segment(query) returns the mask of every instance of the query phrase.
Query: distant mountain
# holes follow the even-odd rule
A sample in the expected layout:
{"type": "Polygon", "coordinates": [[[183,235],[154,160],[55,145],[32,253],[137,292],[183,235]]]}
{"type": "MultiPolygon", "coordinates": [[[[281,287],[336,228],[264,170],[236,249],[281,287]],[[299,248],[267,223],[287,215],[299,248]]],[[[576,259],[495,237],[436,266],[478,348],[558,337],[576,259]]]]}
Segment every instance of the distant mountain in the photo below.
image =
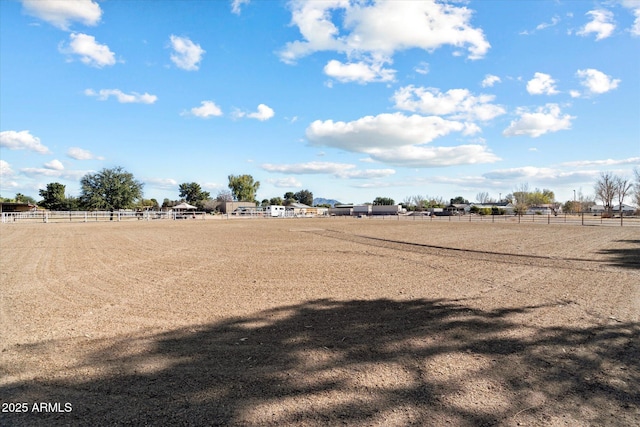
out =
{"type": "Polygon", "coordinates": [[[342,204],[338,201],[333,199],[317,198],[314,198],[313,201],[313,205],[315,206],[321,204],[328,204],[332,206],[332,207],[336,205],[337,204],[342,204]]]}

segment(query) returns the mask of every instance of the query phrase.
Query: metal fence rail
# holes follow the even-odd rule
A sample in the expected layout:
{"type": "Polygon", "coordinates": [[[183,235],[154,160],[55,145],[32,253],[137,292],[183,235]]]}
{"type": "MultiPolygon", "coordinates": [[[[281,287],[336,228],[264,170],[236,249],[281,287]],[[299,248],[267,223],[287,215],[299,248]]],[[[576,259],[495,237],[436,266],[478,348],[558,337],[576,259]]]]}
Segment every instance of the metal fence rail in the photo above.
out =
{"type": "Polygon", "coordinates": [[[144,211],[140,212],[130,211],[31,211],[27,212],[2,212],[1,219],[1,223],[30,222],[41,222],[45,223],[68,222],[90,222],[113,221],[146,221],[168,219],[172,220],[183,219],[206,219],[207,214],[204,212],[187,212],[171,211],[167,212],[153,211],[144,211]]]}
{"type": "MultiPolygon", "coordinates": [[[[129,211],[31,211],[29,212],[2,212],[1,217],[1,223],[51,223],[72,222],[141,221],[195,219],[197,220],[214,219],[223,220],[246,219],[310,218],[310,215],[288,215],[284,217],[268,217],[262,214],[248,215],[212,215],[204,212],[158,211],[145,211],[141,212],[129,211]]],[[[425,215],[412,215],[326,216],[315,216],[334,220],[352,219],[398,221],[445,222],[475,222],[517,224],[560,224],[590,226],[630,226],[640,227],[640,216],[629,216],[609,218],[605,216],[585,212],[576,214],[543,215],[535,214],[511,215],[453,215],[449,216],[425,215]]]]}
{"type": "MultiPolygon", "coordinates": [[[[430,222],[476,222],[495,223],[530,224],[563,224],[576,225],[631,226],[636,226],[640,227],[640,217],[634,216],[627,216],[610,218],[599,214],[595,215],[589,212],[584,213],[549,215],[532,214],[514,215],[444,215],[440,216],[436,215],[377,215],[361,216],[361,218],[372,220],[419,221],[430,222]]],[[[347,215],[346,218],[354,218],[347,215]]]]}

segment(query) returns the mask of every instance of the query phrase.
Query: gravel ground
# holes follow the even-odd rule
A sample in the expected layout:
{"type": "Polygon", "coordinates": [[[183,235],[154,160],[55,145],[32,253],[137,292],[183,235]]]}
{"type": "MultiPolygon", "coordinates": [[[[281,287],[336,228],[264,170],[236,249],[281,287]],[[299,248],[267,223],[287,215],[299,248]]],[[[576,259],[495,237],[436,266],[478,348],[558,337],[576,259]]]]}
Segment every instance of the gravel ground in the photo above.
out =
{"type": "Polygon", "coordinates": [[[423,426],[635,426],[640,424],[640,229],[556,225],[374,221],[334,218],[62,224],[3,224],[0,228],[0,402],[0,425],[200,425],[281,426],[286,425],[423,426]]]}

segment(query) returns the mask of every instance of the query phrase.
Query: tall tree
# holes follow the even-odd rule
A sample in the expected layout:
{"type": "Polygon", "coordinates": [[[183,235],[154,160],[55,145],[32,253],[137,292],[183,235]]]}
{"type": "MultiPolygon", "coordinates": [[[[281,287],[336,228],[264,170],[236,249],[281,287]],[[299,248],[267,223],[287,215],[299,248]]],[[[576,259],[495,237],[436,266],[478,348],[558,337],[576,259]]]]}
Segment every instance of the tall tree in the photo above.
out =
{"type": "Polygon", "coordinates": [[[294,195],[294,199],[299,203],[306,204],[304,205],[312,206],[313,204],[313,193],[310,191],[305,189],[297,192],[294,195]]]}
{"type": "Polygon", "coordinates": [[[450,199],[450,204],[469,204],[469,201],[463,197],[462,196],[458,196],[455,198],[450,199]]]}
{"type": "Polygon", "coordinates": [[[39,204],[43,207],[50,210],[66,210],[67,206],[65,194],[65,185],[55,182],[46,185],[46,189],[42,190],[39,190],[39,194],[43,199],[39,204]]]}
{"type": "Polygon", "coordinates": [[[634,185],[626,178],[616,176],[615,179],[616,193],[618,201],[618,205],[620,210],[622,216],[622,207],[624,200],[634,185]]]}
{"type": "Polygon", "coordinates": [[[233,200],[233,194],[228,190],[220,190],[216,196],[216,200],[220,202],[232,202],[233,200]]]}
{"type": "Polygon", "coordinates": [[[80,181],[81,187],[81,192],[80,199],[83,206],[89,209],[101,209],[111,211],[122,209],[132,208],[137,200],[142,198],[143,183],[137,181],[131,173],[127,172],[121,167],[116,167],[111,169],[104,169],[99,172],[86,174],[80,181]]]}
{"type": "Polygon", "coordinates": [[[604,208],[608,214],[611,214],[612,208],[612,202],[617,193],[617,186],[616,184],[617,178],[612,172],[602,172],[596,182],[594,187],[596,199],[602,201],[604,208]]]}
{"type": "Polygon", "coordinates": [[[489,203],[489,201],[490,197],[488,192],[478,192],[476,196],[476,201],[483,204],[485,203],[489,203]]]}
{"type": "Polygon", "coordinates": [[[373,205],[395,205],[395,203],[394,199],[387,197],[376,197],[373,202],[373,205]]]}
{"type": "Polygon", "coordinates": [[[260,186],[260,181],[254,181],[253,176],[244,174],[246,175],[229,175],[228,178],[229,182],[228,186],[232,193],[235,200],[240,201],[256,202],[256,193],[260,186]]]}
{"type": "Polygon", "coordinates": [[[201,186],[195,182],[185,183],[179,185],[179,197],[184,198],[186,202],[195,205],[199,205],[206,200],[210,198],[210,193],[202,190],[201,186]]]}

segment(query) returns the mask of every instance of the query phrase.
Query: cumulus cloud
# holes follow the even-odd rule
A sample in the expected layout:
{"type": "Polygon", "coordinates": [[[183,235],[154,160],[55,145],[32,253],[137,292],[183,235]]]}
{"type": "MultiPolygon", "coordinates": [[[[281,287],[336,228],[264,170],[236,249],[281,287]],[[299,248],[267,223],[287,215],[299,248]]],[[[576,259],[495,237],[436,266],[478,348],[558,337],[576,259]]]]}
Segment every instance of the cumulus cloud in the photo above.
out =
{"type": "Polygon", "coordinates": [[[583,27],[577,34],[583,36],[587,36],[592,33],[595,33],[597,41],[610,37],[615,29],[615,25],[613,22],[613,13],[607,10],[601,9],[588,11],[587,15],[591,16],[592,20],[583,27]]]}
{"type": "Polygon", "coordinates": [[[221,108],[212,101],[207,100],[201,102],[201,106],[197,107],[191,108],[189,114],[193,115],[197,117],[204,118],[214,117],[223,115],[221,108]]]}
{"type": "Polygon", "coordinates": [[[189,71],[194,71],[199,69],[199,64],[202,59],[202,57],[206,51],[186,37],[182,37],[171,35],[170,38],[171,48],[174,50],[170,56],[171,61],[179,68],[189,71]]]}
{"type": "Polygon", "coordinates": [[[105,66],[111,66],[116,63],[115,54],[111,51],[107,45],[96,42],[95,37],[80,33],[73,33],[69,35],[69,44],[61,44],[59,48],[60,52],[69,55],[78,55],[81,62],[92,67],[101,68],[105,66]]]}
{"type": "Polygon", "coordinates": [[[488,74],[487,74],[481,83],[482,87],[493,87],[496,83],[500,83],[501,81],[500,77],[494,75],[488,74]]]}
{"type": "Polygon", "coordinates": [[[20,169],[21,173],[28,176],[43,176],[53,178],[59,178],[73,180],[78,180],[91,171],[71,170],[67,170],[61,162],[57,160],[53,160],[53,161],[46,163],[40,168],[24,168],[20,169]]]}
{"type": "Polygon", "coordinates": [[[560,108],[557,104],[546,104],[545,106],[537,108],[535,112],[531,112],[524,108],[518,108],[516,112],[519,116],[519,119],[512,121],[509,127],[503,131],[503,136],[529,136],[535,138],[550,132],[555,132],[561,130],[566,130],[571,128],[571,120],[576,118],[567,114],[562,115],[560,108]]]}
{"type": "Polygon", "coordinates": [[[631,10],[635,18],[633,25],[629,30],[630,33],[635,36],[640,36],[640,1],[636,0],[621,0],[622,6],[626,8],[631,10]]]}
{"type": "Polygon", "coordinates": [[[134,103],[153,104],[158,100],[157,96],[146,93],[142,94],[135,92],[127,94],[118,89],[103,89],[97,92],[91,89],[86,89],[83,93],[87,96],[97,97],[98,100],[104,101],[111,97],[115,97],[119,103],[134,103]]]}
{"type": "Polygon", "coordinates": [[[104,157],[94,155],[90,151],[77,147],[70,147],[67,152],[67,156],[76,160],[104,160],[104,157]]]}
{"type": "Polygon", "coordinates": [[[484,95],[474,96],[466,89],[452,89],[444,93],[435,88],[414,87],[410,85],[399,89],[394,94],[395,108],[408,111],[447,116],[454,119],[477,120],[485,121],[490,120],[506,112],[503,107],[489,103],[496,98],[492,95],[484,95]]]}
{"type": "Polygon", "coordinates": [[[334,147],[347,151],[365,153],[373,160],[394,165],[417,167],[447,166],[457,164],[467,164],[484,163],[499,160],[496,156],[490,153],[484,145],[467,145],[456,147],[427,147],[423,145],[456,131],[465,135],[477,132],[479,128],[471,124],[448,120],[435,116],[405,115],[400,113],[375,115],[367,116],[351,122],[335,122],[331,120],[313,122],[306,130],[306,136],[312,145],[334,147]]]}
{"type": "Polygon", "coordinates": [[[265,121],[270,119],[270,118],[274,117],[275,113],[273,109],[268,106],[264,104],[259,104],[256,112],[249,113],[242,111],[236,111],[232,114],[237,118],[242,118],[244,117],[256,119],[261,121],[265,121]]]}
{"type": "Polygon", "coordinates": [[[9,163],[3,160],[0,160],[0,176],[5,177],[13,176],[14,173],[9,163]]]}
{"type": "Polygon", "coordinates": [[[484,145],[470,144],[450,147],[408,146],[404,146],[388,149],[372,149],[369,154],[373,160],[398,166],[424,168],[422,167],[437,167],[474,164],[492,163],[501,159],[491,152],[484,145]]]}
{"type": "Polygon", "coordinates": [[[51,170],[60,171],[65,169],[64,165],[59,160],[55,159],[51,161],[44,164],[44,168],[51,169],[51,170]]]}
{"type": "Polygon", "coordinates": [[[526,87],[529,94],[535,95],[539,95],[543,94],[550,95],[559,94],[555,86],[555,80],[549,75],[544,73],[536,72],[533,79],[528,82],[526,87]]]}
{"type": "Polygon", "coordinates": [[[588,89],[589,94],[602,94],[617,88],[621,80],[619,79],[613,79],[611,76],[607,75],[600,71],[595,69],[586,69],[582,70],[578,70],[576,74],[581,80],[581,84],[588,89]]]}
{"type": "Polygon", "coordinates": [[[357,170],[356,165],[345,163],[321,162],[306,162],[308,163],[285,164],[273,165],[275,164],[263,164],[262,167],[265,171],[271,172],[295,174],[329,174],[339,178],[354,179],[359,179],[382,178],[394,174],[396,170],[390,169],[373,169],[357,170]]]}
{"type": "Polygon", "coordinates": [[[418,115],[406,116],[401,113],[390,114],[386,113],[375,116],[366,116],[355,121],[347,122],[328,120],[324,121],[316,120],[306,129],[306,136],[313,145],[329,146],[355,152],[366,152],[374,148],[390,148],[399,146],[428,143],[439,137],[446,135],[452,132],[461,132],[465,130],[465,125],[460,122],[447,120],[435,116],[426,117],[418,115]]]}
{"type": "Polygon", "coordinates": [[[343,83],[352,82],[362,83],[377,82],[386,82],[395,80],[395,70],[386,68],[383,68],[385,62],[372,63],[363,61],[357,62],[352,62],[345,64],[336,60],[330,60],[324,68],[325,74],[343,83]]]}
{"type": "Polygon", "coordinates": [[[321,51],[331,51],[346,55],[351,60],[346,64],[335,62],[329,63],[325,70],[350,81],[367,82],[364,76],[373,75],[376,81],[389,79],[393,70],[386,70],[381,67],[377,75],[372,64],[390,63],[395,52],[415,48],[431,52],[438,48],[448,45],[455,48],[457,53],[466,48],[468,59],[483,58],[490,47],[482,30],[471,26],[472,10],[449,3],[411,1],[407,2],[382,1],[372,2],[356,2],[337,0],[319,2],[314,0],[297,0],[290,3],[292,18],[291,23],[299,29],[302,39],[287,43],[279,54],[282,61],[292,63],[305,56],[321,51]],[[360,76],[356,79],[353,74],[360,76]]]}
{"type": "Polygon", "coordinates": [[[91,0],[74,0],[70,1],[50,0],[22,0],[24,11],[28,14],[43,20],[63,30],[68,30],[71,23],[76,22],[90,26],[96,25],[101,20],[102,11],[99,5],[95,2],[91,0]]]}
{"type": "Polygon", "coordinates": [[[13,150],[22,150],[22,149],[36,152],[42,154],[49,154],[50,150],[40,142],[40,139],[30,134],[30,131],[26,130],[20,131],[4,131],[0,132],[0,146],[13,150]]]}

